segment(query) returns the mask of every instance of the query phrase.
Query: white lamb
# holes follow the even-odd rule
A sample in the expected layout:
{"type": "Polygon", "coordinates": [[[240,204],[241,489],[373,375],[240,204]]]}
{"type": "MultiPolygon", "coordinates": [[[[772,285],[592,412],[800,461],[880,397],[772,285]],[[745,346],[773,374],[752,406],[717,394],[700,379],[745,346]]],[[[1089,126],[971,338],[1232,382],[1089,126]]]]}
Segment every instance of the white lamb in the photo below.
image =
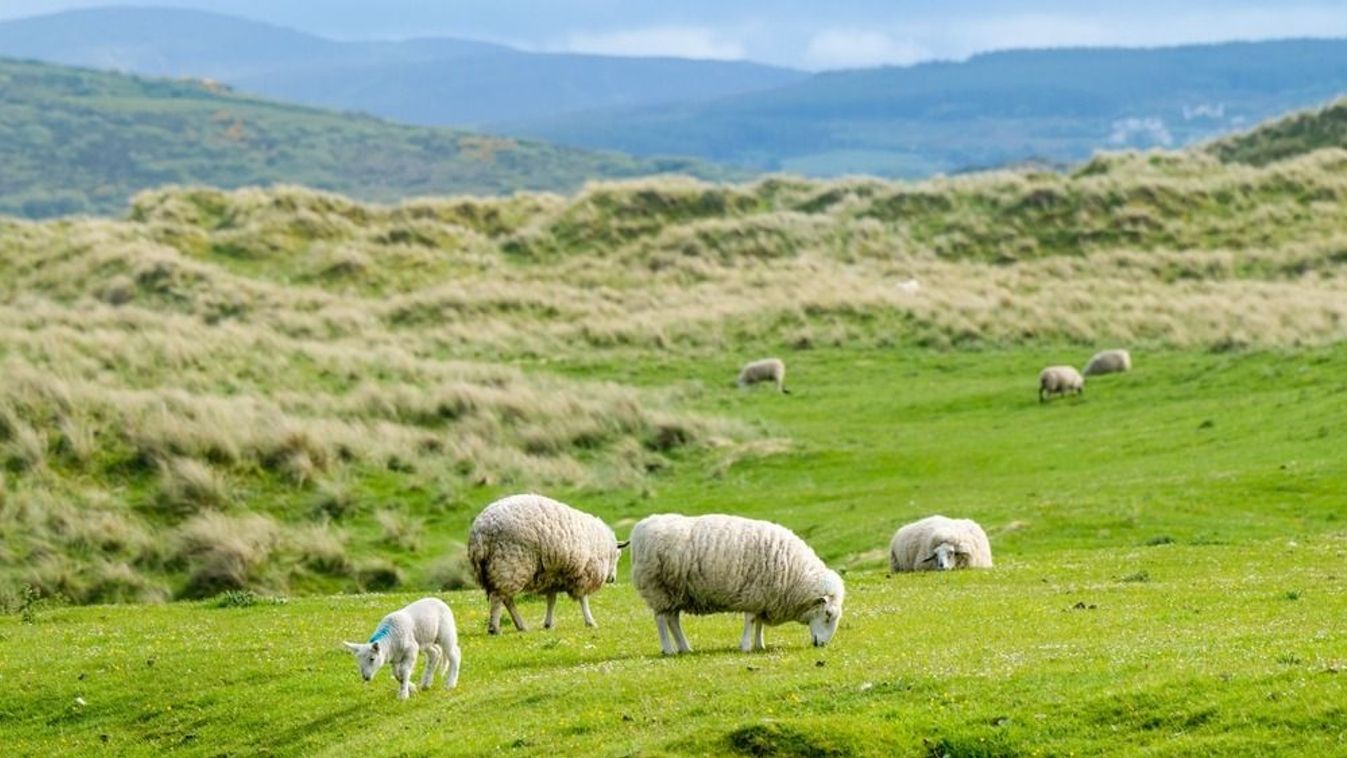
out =
{"type": "Polygon", "coordinates": [[[1092,357],[1083,369],[1084,375],[1088,376],[1130,371],[1132,366],[1129,352],[1124,349],[1113,349],[1099,352],[1092,357]]]}
{"type": "Polygon", "coordinates": [[[740,648],[746,652],[765,649],[764,626],[793,621],[808,625],[814,646],[824,646],[834,635],[843,611],[844,586],[839,574],[828,569],[807,544],[785,527],[768,522],[725,515],[690,517],[679,515],[654,515],[637,522],[631,534],[633,585],[654,613],[663,654],[691,651],[678,616],[683,612],[699,615],[723,612],[744,613],[745,622],[740,648]]]}
{"type": "Polygon", "coordinates": [[[990,545],[984,530],[974,521],[967,519],[952,519],[937,515],[900,527],[890,543],[890,567],[892,571],[947,570],[962,568],[989,568],[993,565],[990,545]]]}
{"type": "Polygon", "coordinates": [[[751,362],[743,366],[737,378],[737,385],[741,388],[754,384],[767,381],[774,382],[778,391],[784,394],[791,394],[784,386],[785,368],[783,361],[777,358],[768,358],[751,362]]]}
{"type": "Polygon", "coordinates": [[[585,625],[596,627],[587,599],[605,584],[615,582],[621,549],[628,543],[617,541],[612,529],[598,518],[551,499],[533,493],[507,497],[490,504],[472,522],[468,542],[468,556],[479,585],[485,590],[490,604],[488,633],[499,634],[502,605],[507,609],[516,628],[522,632],[527,628],[514,603],[514,596],[523,592],[534,592],[546,595],[547,605],[544,628],[552,628],[557,593],[564,592],[580,602],[585,625]]]}
{"type": "Polygon", "coordinates": [[[1048,367],[1042,370],[1039,379],[1039,396],[1040,402],[1045,402],[1047,398],[1053,395],[1063,395],[1070,393],[1078,395],[1083,394],[1084,379],[1078,371],[1072,366],[1058,365],[1048,367]]]}
{"type": "Polygon", "coordinates": [[[429,688],[437,670],[448,668],[444,680],[445,688],[455,688],[459,674],[461,653],[457,643],[456,626],[452,612],[446,604],[437,598],[423,598],[385,616],[366,643],[343,642],[354,655],[363,678],[367,683],[387,661],[392,663],[395,679],[400,683],[399,700],[410,696],[410,679],[419,651],[425,649],[427,659],[420,685],[423,690],[429,688]]]}

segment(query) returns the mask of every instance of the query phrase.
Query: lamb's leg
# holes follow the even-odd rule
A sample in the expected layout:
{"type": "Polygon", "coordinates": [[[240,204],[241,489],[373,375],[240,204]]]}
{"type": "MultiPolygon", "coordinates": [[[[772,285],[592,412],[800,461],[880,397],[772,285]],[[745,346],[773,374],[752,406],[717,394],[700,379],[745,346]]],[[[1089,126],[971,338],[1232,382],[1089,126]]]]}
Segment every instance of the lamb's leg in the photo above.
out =
{"type": "Polygon", "coordinates": [[[692,652],[681,627],[681,620],[678,612],[675,612],[670,615],[670,628],[678,647],[680,653],[692,652]]]}
{"type": "Polygon", "coordinates": [[[488,633],[492,635],[498,635],[500,632],[500,620],[503,608],[502,597],[492,594],[489,599],[490,605],[490,611],[488,623],[488,633]]]}
{"type": "Polygon", "coordinates": [[[587,627],[597,627],[597,624],[594,619],[589,605],[588,596],[582,596],[579,601],[585,623],[587,627]]]}
{"type": "Polygon", "coordinates": [[[439,665],[440,653],[439,645],[431,643],[425,646],[426,662],[422,676],[419,685],[422,690],[428,689],[431,685],[433,681],[433,677],[439,665]]]}
{"type": "Polygon", "coordinates": [[[740,647],[743,652],[750,652],[752,649],[753,640],[754,620],[753,615],[746,613],[744,619],[744,630],[741,639],[740,647]]]}
{"type": "Polygon", "coordinates": [[[556,602],[556,593],[548,593],[546,597],[546,611],[543,625],[545,629],[551,629],[554,625],[554,610],[556,602]]]}
{"type": "Polygon", "coordinates": [[[456,687],[459,675],[461,660],[461,652],[457,645],[453,645],[446,653],[446,657],[448,660],[448,669],[444,681],[446,689],[450,689],[456,687]]]}
{"type": "Polygon", "coordinates": [[[755,647],[758,650],[766,650],[764,635],[765,623],[759,619],[754,619],[754,625],[755,647]]]}
{"type": "Polygon", "coordinates": [[[504,604],[510,615],[513,623],[517,630],[521,631],[527,631],[527,626],[517,610],[512,596],[504,599],[504,604]]]}
{"type": "Polygon", "coordinates": [[[670,633],[668,627],[667,614],[657,613],[655,617],[662,651],[666,655],[674,655],[677,651],[670,638],[670,633]]]}
{"type": "Polygon", "coordinates": [[[404,652],[404,657],[395,662],[394,673],[400,687],[398,697],[405,700],[410,696],[411,686],[411,675],[420,649],[413,642],[411,647],[404,652]]]}

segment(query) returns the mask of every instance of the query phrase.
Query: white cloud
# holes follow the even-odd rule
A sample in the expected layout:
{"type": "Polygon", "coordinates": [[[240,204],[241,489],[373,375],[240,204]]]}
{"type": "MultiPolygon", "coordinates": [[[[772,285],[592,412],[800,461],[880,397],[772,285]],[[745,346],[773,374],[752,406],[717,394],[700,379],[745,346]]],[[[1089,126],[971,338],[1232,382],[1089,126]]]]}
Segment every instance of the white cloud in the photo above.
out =
{"type": "Polygon", "coordinates": [[[658,26],[642,28],[599,32],[579,31],[570,33],[561,47],[565,51],[620,56],[660,56],[701,59],[739,60],[746,57],[743,43],[708,28],[691,26],[658,26]]]}
{"type": "Polygon", "coordinates": [[[911,40],[896,40],[883,31],[838,28],[821,31],[811,36],[804,54],[804,66],[816,69],[867,67],[881,65],[907,65],[932,57],[932,52],[911,40]]]}

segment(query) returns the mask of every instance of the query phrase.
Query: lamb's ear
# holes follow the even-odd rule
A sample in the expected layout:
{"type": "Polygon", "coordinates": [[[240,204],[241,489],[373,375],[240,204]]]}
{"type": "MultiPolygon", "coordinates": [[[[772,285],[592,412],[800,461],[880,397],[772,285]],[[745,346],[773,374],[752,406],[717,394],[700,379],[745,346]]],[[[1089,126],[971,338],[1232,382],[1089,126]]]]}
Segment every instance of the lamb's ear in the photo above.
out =
{"type": "Polygon", "coordinates": [[[617,543],[617,547],[619,550],[627,548],[630,544],[630,539],[625,541],[621,541],[617,543]]]}
{"type": "Polygon", "coordinates": [[[347,641],[343,641],[343,645],[347,649],[352,652],[357,652],[361,648],[360,644],[347,641]]]}
{"type": "Polygon", "coordinates": [[[375,641],[377,642],[372,643],[371,646],[372,651],[377,652],[381,651],[380,650],[379,642],[375,641]]]}

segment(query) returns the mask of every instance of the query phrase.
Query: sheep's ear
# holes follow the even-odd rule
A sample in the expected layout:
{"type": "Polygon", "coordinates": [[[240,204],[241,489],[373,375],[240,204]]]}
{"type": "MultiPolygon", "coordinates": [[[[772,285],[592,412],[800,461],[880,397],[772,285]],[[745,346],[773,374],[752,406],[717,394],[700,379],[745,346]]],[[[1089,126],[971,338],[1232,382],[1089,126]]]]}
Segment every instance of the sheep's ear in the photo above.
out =
{"type": "Polygon", "coordinates": [[[828,596],[820,596],[815,600],[815,605],[821,607],[826,606],[829,600],[828,596]]]}
{"type": "Polygon", "coordinates": [[[345,641],[341,644],[347,649],[352,652],[356,652],[360,650],[361,644],[345,641]]]}
{"type": "Polygon", "coordinates": [[[619,550],[627,548],[630,544],[630,539],[625,541],[621,541],[617,543],[617,547],[619,550]]]}
{"type": "Polygon", "coordinates": [[[371,648],[376,653],[380,651],[380,649],[379,642],[375,641],[377,642],[372,643],[371,648]]]}

